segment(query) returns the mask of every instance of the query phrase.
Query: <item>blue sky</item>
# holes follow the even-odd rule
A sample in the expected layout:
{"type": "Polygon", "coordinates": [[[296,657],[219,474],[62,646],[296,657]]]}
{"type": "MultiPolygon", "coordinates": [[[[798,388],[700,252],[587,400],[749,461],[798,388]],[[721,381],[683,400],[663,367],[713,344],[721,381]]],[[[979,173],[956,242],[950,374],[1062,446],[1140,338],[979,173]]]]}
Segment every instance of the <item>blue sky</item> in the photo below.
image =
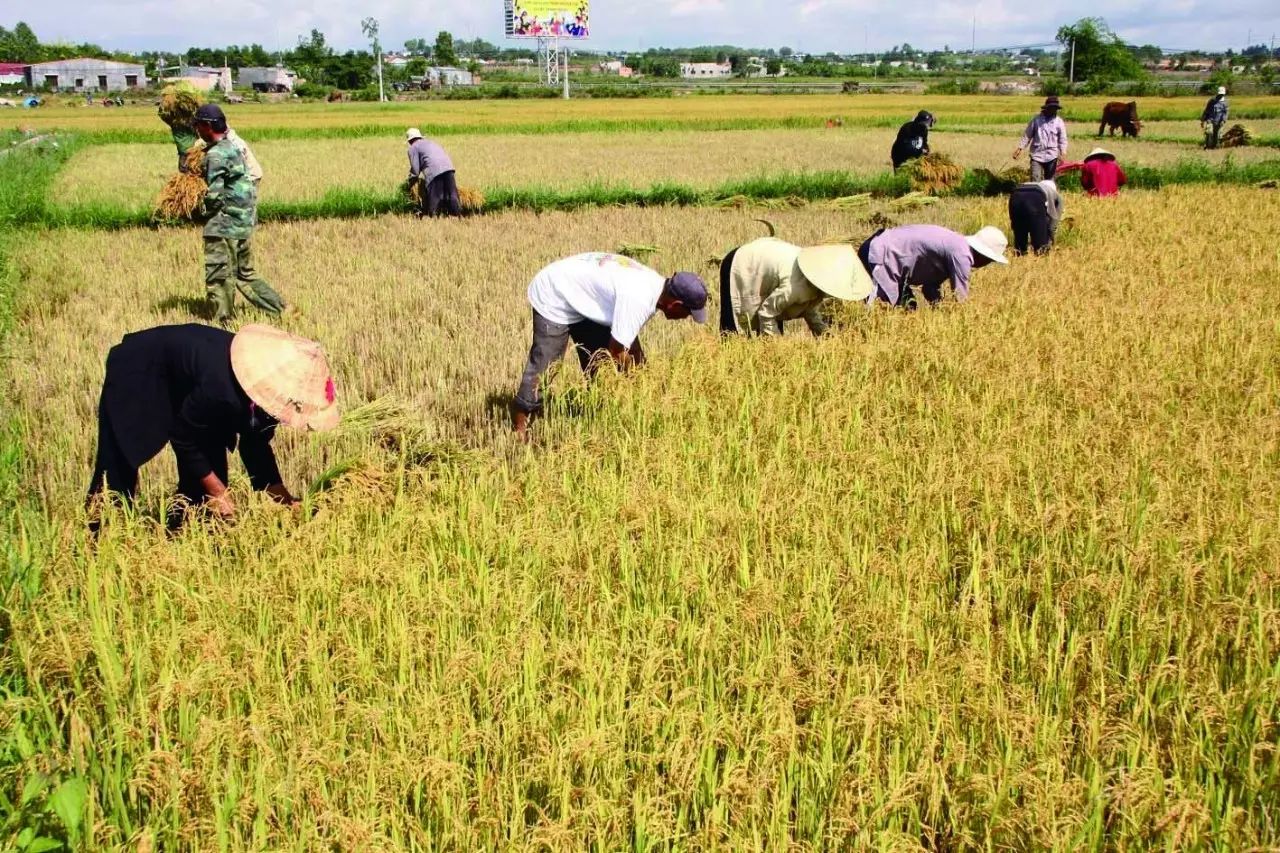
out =
{"type": "MultiPolygon", "coordinates": [[[[1058,26],[1088,15],[1102,15],[1125,40],[1174,48],[1242,48],[1251,30],[1254,43],[1267,43],[1280,33],[1280,2],[1273,0],[1119,0],[1103,4],[1042,0],[944,0],[935,3],[880,0],[592,0],[593,48],[614,50],[715,43],[760,47],[790,46],[807,52],[883,50],[906,41],[917,48],[968,48],[975,20],[978,47],[1032,44],[1051,41],[1058,26]]],[[[133,50],[259,42],[270,49],[286,47],[313,27],[323,30],[331,44],[342,49],[361,45],[360,19],[371,14],[381,21],[384,47],[399,47],[406,38],[432,38],[442,28],[459,37],[481,37],[502,44],[502,0],[371,0],[361,5],[318,4],[310,0],[221,0],[215,3],[186,0],[82,0],[27,4],[20,14],[43,41],[92,41],[111,48],[133,50]]]]}

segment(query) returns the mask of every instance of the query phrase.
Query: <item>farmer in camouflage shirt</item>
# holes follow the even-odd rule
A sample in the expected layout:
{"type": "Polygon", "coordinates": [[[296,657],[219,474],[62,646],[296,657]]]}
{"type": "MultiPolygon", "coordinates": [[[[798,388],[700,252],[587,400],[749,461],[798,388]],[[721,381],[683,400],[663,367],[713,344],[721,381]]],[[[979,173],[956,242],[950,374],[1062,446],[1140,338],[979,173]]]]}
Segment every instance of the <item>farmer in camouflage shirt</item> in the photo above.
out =
{"type": "Polygon", "coordinates": [[[205,252],[205,276],[208,298],[214,304],[216,321],[225,324],[231,321],[236,287],[250,303],[263,310],[278,315],[285,307],[283,300],[257,273],[253,265],[250,241],[256,222],[256,188],[240,150],[227,137],[227,122],[222,110],[214,103],[200,106],[195,118],[195,127],[205,144],[204,175],[208,188],[203,211],[207,219],[203,232],[205,252]]]}

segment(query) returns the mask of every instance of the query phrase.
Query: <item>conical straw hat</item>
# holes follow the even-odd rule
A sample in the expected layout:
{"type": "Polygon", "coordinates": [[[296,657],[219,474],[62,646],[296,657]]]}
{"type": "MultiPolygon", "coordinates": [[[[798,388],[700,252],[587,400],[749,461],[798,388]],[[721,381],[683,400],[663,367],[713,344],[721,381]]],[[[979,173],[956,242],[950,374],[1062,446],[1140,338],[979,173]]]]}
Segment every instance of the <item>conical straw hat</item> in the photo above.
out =
{"type": "Polygon", "coordinates": [[[319,344],[266,325],[252,324],[242,328],[233,338],[230,353],[233,373],[250,399],[285,426],[312,431],[326,431],[337,427],[340,416],[335,387],[325,353],[319,344]]]}
{"type": "Polygon", "coordinates": [[[828,295],[843,300],[855,300],[864,299],[872,293],[874,287],[871,278],[862,264],[853,246],[849,244],[832,244],[805,248],[801,250],[797,262],[801,272],[809,282],[828,295]]]}

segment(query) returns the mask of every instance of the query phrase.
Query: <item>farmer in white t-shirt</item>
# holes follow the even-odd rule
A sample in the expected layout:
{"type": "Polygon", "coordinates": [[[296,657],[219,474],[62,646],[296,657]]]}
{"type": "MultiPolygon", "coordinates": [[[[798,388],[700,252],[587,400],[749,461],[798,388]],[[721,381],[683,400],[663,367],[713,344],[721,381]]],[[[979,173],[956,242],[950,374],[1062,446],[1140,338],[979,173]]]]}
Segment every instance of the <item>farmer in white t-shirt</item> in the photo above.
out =
{"type": "Polygon", "coordinates": [[[655,271],[630,258],[608,253],[585,253],[557,261],[539,272],[528,287],[528,298],[533,310],[533,340],[524,374],[513,405],[515,432],[525,439],[529,416],[541,410],[540,378],[562,356],[570,339],[577,347],[580,365],[588,378],[594,375],[600,353],[605,351],[622,371],[645,360],[638,336],[641,329],[657,310],[673,321],[689,317],[700,323],[706,322],[707,291],[703,280],[693,273],[679,272],[666,279],[655,271]]]}

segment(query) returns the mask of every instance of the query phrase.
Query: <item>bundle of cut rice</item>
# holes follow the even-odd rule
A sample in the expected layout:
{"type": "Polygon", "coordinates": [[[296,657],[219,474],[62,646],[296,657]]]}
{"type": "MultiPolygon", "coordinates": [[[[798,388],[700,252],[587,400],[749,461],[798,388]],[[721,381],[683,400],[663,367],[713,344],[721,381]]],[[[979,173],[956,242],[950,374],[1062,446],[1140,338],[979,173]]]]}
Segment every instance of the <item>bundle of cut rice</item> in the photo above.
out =
{"type": "Polygon", "coordinates": [[[1248,128],[1241,124],[1235,124],[1228,129],[1222,136],[1220,140],[1220,147],[1226,148],[1235,147],[1242,147],[1251,145],[1253,140],[1253,134],[1248,128]]]}
{"type": "Polygon", "coordinates": [[[900,211],[915,209],[936,204],[939,200],[935,197],[921,192],[913,192],[893,200],[890,204],[895,210],[900,211]]]}
{"type": "Polygon", "coordinates": [[[1002,169],[998,172],[983,168],[977,169],[973,171],[983,182],[983,194],[989,196],[1008,194],[1014,190],[1018,184],[1030,181],[1030,175],[1029,168],[1015,165],[1002,169]]]}
{"type": "Polygon", "coordinates": [[[952,189],[959,185],[963,179],[964,169],[944,154],[935,152],[909,161],[901,167],[900,171],[907,175],[914,191],[936,194],[952,189]]]}
{"type": "Polygon", "coordinates": [[[171,177],[162,189],[157,199],[153,215],[156,219],[164,221],[194,221],[202,208],[207,189],[207,185],[203,177],[204,148],[202,144],[198,144],[188,151],[184,163],[185,169],[171,177]]]}
{"type": "Polygon", "coordinates": [[[179,82],[165,87],[161,94],[157,112],[162,121],[172,128],[189,128],[193,121],[196,111],[204,102],[202,94],[189,83],[179,82]]]}
{"type": "Polygon", "coordinates": [[[459,187],[459,197],[462,209],[466,213],[473,214],[482,213],[486,202],[485,194],[480,189],[469,187],[459,187]]]}

